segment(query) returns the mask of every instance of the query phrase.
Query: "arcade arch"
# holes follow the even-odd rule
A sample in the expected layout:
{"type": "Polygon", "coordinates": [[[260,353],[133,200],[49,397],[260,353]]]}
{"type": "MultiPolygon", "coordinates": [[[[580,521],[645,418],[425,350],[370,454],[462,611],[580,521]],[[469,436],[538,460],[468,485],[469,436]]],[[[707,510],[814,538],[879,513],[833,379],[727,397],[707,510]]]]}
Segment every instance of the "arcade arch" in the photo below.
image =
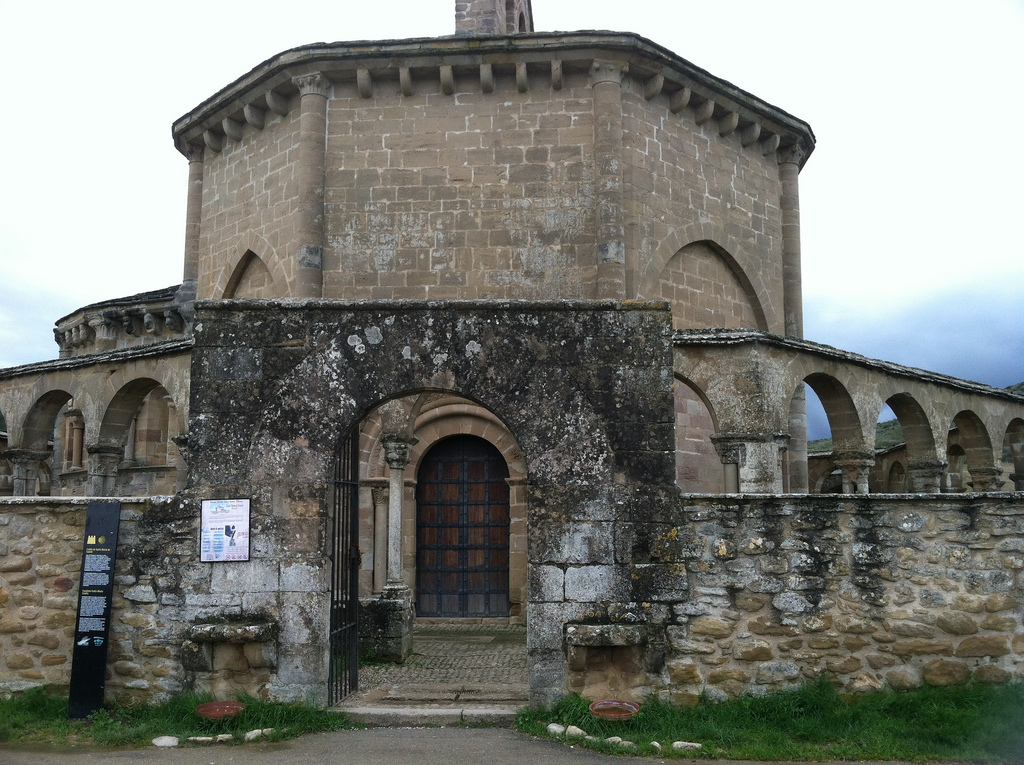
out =
{"type": "Polygon", "coordinates": [[[1014,491],[1024,491],[1024,419],[1016,418],[1009,423],[1003,440],[1002,461],[1010,470],[1008,477],[1014,491]]]}
{"type": "Polygon", "coordinates": [[[695,384],[677,374],[674,383],[675,419],[675,458],[677,486],[685,493],[720,493],[726,491],[723,465],[711,438],[718,430],[716,414],[706,396],[695,384]]]}
{"type": "Polygon", "coordinates": [[[422,561],[419,555],[417,524],[417,486],[424,460],[435,446],[454,438],[478,439],[477,452],[493,449],[506,466],[507,476],[501,479],[507,487],[509,616],[524,619],[527,581],[525,480],[527,466],[510,430],[488,409],[468,399],[449,393],[432,392],[409,395],[389,401],[373,409],[362,421],[359,428],[360,479],[359,510],[359,547],[362,559],[359,581],[360,598],[378,597],[387,585],[389,534],[388,514],[390,503],[392,461],[388,451],[390,444],[399,443],[407,445],[402,487],[400,540],[402,582],[412,590],[415,600],[422,561]]]}
{"type": "Polygon", "coordinates": [[[954,416],[946,443],[947,465],[943,487],[950,491],[961,491],[969,488],[975,491],[989,491],[1001,484],[1001,470],[995,467],[993,445],[985,424],[977,414],[969,410],[962,410],[954,416]]]}

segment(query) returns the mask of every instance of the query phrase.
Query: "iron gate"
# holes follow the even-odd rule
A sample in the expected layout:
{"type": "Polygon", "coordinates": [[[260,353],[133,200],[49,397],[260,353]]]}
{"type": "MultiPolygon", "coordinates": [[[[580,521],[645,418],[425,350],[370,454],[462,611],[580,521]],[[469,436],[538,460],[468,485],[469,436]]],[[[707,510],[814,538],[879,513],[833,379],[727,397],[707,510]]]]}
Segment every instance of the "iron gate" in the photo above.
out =
{"type": "Polygon", "coordinates": [[[335,704],[358,689],[358,577],[360,558],[357,533],[359,508],[358,495],[359,454],[358,449],[358,428],[354,427],[351,434],[343,438],[336,455],[334,477],[331,559],[331,593],[329,647],[329,704],[335,704]]]}
{"type": "Polygon", "coordinates": [[[509,615],[509,503],[508,468],[500,452],[488,442],[476,436],[457,436],[439,442],[423,458],[417,479],[417,615],[427,617],[503,617],[509,615]]]}

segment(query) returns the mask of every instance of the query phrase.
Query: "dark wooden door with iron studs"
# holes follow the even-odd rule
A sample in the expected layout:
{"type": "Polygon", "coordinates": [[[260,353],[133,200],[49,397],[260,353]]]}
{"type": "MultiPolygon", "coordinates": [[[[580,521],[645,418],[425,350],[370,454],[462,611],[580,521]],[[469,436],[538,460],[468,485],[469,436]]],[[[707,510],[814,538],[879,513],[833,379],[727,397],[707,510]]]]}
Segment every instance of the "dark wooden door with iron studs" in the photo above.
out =
{"type": "Polygon", "coordinates": [[[358,428],[353,428],[351,433],[341,440],[335,460],[331,546],[331,593],[329,647],[329,704],[334,705],[358,689],[358,578],[360,559],[358,544],[358,479],[359,463],[358,428]]]}
{"type": "Polygon", "coordinates": [[[507,617],[509,613],[509,506],[508,466],[500,453],[490,442],[475,436],[457,436],[437,442],[422,459],[417,479],[417,615],[423,617],[507,617]]]}

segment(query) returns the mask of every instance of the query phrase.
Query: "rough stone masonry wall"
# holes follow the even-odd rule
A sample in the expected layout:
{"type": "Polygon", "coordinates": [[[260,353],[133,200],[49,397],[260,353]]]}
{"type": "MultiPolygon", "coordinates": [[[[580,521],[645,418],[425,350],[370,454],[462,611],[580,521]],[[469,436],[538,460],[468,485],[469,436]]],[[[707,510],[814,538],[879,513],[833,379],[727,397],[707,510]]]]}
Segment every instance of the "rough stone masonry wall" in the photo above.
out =
{"type": "MultiPolygon", "coordinates": [[[[40,685],[56,690],[66,690],[70,681],[73,643],[87,500],[33,498],[0,500],[0,693],[40,685]]],[[[179,502],[167,497],[128,501],[122,505],[115,578],[106,685],[108,697],[127,703],[155,699],[182,690],[184,677],[180,667],[180,607],[186,599],[181,584],[188,579],[196,547],[194,516],[185,513],[179,502]]]]}
{"type": "Polygon", "coordinates": [[[649,638],[655,659],[665,645],[665,663],[649,665],[648,688],[634,688],[638,694],[660,691],[679,704],[696,704],[701,692],[717,697],[772,691],[805,682],[825,673],[848,692],[981,681],[995,683],[1024,678],[1024,494],[840,498],[801,497],[684,498],[681,504],[656,502],[649,522],[638,523],[633,595],[666,624],[663,636],[656,628],[649,638]]]}

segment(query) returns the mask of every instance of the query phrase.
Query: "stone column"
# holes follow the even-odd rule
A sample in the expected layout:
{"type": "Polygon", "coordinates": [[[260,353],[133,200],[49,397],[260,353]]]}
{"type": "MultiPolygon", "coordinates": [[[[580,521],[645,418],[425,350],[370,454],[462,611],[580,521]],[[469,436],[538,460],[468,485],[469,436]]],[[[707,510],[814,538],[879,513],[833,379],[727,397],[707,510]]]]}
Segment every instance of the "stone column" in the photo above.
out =
{"type": "Polygon", "coordinates": [[[788,472],[789,484],[788,489],[789,493],[805,494],[809,492],[809,484],[807,454],[806,395],[806,389],[805,384],[800,384],[797,389],[791,402],[789,419],[788,472]]]}
{"type": "Polygon", "coordinates": [[[875,460],[873,456],[865,453],[848,452],[835,455],[834,464],[842,471],[843,481],[843,494],[869,494],[869,480],[870,474],[875,465],[875,460]]]}
{"type": "Polygon", "coordinates": [[[912,462],[908,465],[909,483],[909,490],[914,493],[940,493],[942,480],[947,464],[944,460],[926,460],[922,461],[912,462]]]}
{"type": "Polygon", "coordinates": [[[373,561],[373,593],[380,595],[387,581],[387,567],[389,540],[388,529],[389,508],[388,487],[376,486],[371,489],[374,516],[373,561]]]}
{"type": "Polygon", "coordinates": [[[780,451],[780,436],[771,435],[747,434],[743,435],[725,434],[711,437],[725,469],[725,493],[781,493],[783,486],[780,451]]]}
{"type": "Polygon", "coordinates": [[[300,130],[297,173],[299,204],[297,233],[296,296],[306,298],[322,298],[323,279],[324,216],[327,126],[327,106],[330,83],[322,73],[316,72],[292,79],[300,93],[300,130]]]}
{"type": "Polygon", "coordinates": [[[13,496],[37,496],[36,486],[38,477],[39,465],[50,456],[50,452],[46,451],[25,449],[7,449],[4,455],[12,464],[13,468],[12,486],[13,490],[13,496]]]}
{"type": "MultiPolygon", "coordinates": [[[[807,153],[797,144],[778,151],[781,191],[780,205],[782,218],[783,296],[784,330],[786,336],[803,339],[802,288],[799,193],[798,178],[801,164],[807,153]]],[[[800,385],[791,404],[789,427],[789,492],[806,494],[809,490],[807,468],[806,396],[805,387],[800,385]]]]}
{"type": "Polygon", "coordinates": [[[87,449],[90,464],[89,469],[88,496],[110,497],[116,495],[117,466],[124,457],[124,448],[119,446],[106,444],[91,444],[87,449]]]}
{"type": "Polygon", "coordinates": [[[594,149],[597,207],[597,298],[602,299],[624,299],[626,295],[625,281],[626,259],[622,171],[622,114],[621,81],[629,66],[621,62],[595,61],[591,70],[593,89],[593,105],[595,125],[594,149]]]}
{"type": "Polygon", "coordinates": [[[402,502],[404,490],[404,471],[409,461],[411,448],[407,442],[395,439],[384,441],[385,456],[389,469],[388,506],[388,536],[386,589],[405,588],[402,569],[402,540],[401,535],[402,513],[402,502]]]}
{"type": "Polygon", "coordinates": [[[798,179],[800,167],[806,156],[805,150],[800,145],[793,145],[778,151],[781,188],[780,206],[782,215],[783,253],[784,318],[786,336],[802,339],[803,334],[799,192],[798,179]]]}
{"type": "Polygon", "coordinates": [[[84,431],[84,418],[80,409],[66,411],[65,416],[69,424],[70,436],[70,470],[81,470],[83,466],[84,431]]]}
{"type": "MultiPolygon", "coordinates": [[[[363,606],[360,630],[363,645],[371,648],[387,660],[403,662],[412,651],[412,626],[413,614],[411,589],[404,583],[402,568],[402,506],[405,469],[409,461],[411,448],[409,443],[397,436],[385,437],[382,442],[389,471],[389,481],[387,490],[387,514],[386,577],[378,599],[363,606]]],[[[383,526],[383,521],[377,513],[377,500],[384,498],[374,490],[375,518],[383,526]]],[[[374,584],[376,590],[378,563],[375,559],[374,584]]],[[[379,548],[375,530],[375,557],[379,548]]]]}
{"type": "Polygon", "coordinates": [[[1005,482],[1001,468],[992,466],[994,467],[986,467],[968,468],[970,473],[973,492],[996,492],[1001,490],[1005,482]]]}
{"type": "Polygon", "coordinates": [[[197,298],[201,225],[205,145],[188,143],[183,143],[180,149],[189,162],[188,188],[186,213],[183,281],[175,296],[175,302],[182,303],[193,301],[197,298]]]}

